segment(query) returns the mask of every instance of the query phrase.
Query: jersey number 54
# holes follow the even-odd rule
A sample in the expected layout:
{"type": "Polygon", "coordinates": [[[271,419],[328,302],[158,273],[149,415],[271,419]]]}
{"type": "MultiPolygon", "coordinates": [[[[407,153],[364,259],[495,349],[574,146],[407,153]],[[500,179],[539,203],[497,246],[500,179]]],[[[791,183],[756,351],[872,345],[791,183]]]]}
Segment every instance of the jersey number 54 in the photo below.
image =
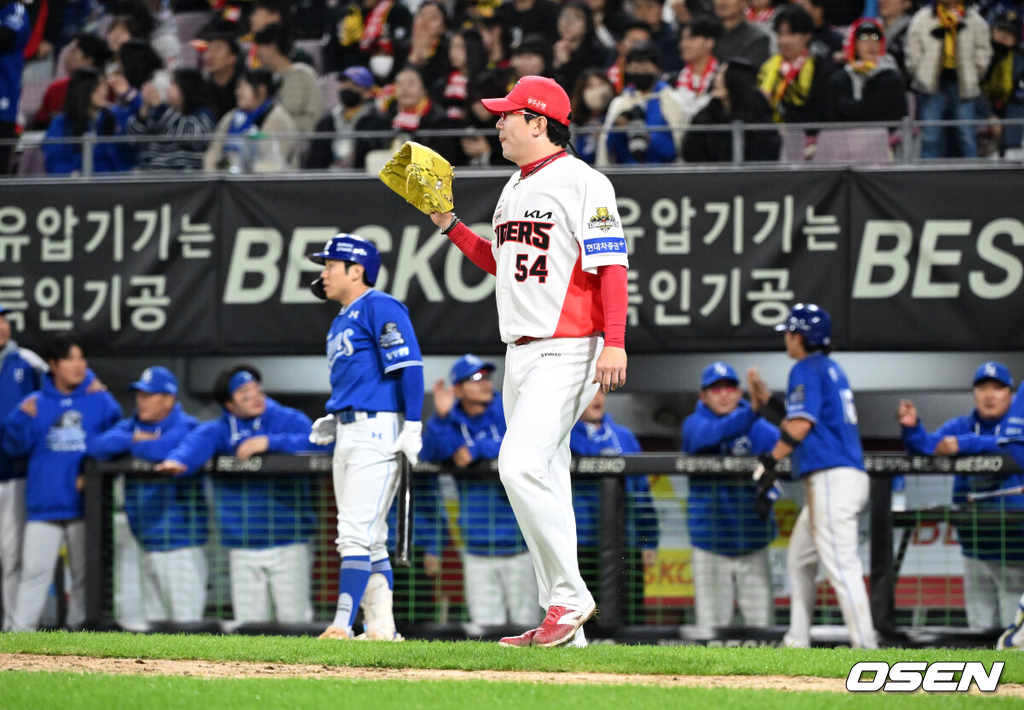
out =
{"type": "Polygon", "coordinates": [[[546,255],[539,255],[530,267],[526,267],[530,256],[529,254],[516,254],[516,267],[515,280],[518,282],[524,282],[531,276],[536,276],[541,284],[545,283],[548,275],[546,263],[546,255]]]}

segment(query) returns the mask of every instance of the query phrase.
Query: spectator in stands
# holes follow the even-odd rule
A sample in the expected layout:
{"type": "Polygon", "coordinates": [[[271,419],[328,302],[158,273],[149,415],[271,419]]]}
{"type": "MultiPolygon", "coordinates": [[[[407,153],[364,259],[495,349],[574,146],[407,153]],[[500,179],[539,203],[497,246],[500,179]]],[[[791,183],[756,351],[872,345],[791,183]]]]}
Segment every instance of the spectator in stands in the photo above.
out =
{"type": "Polygon", "coordinates": [[[113,94],[113,102],[116,107],[127,109],[129,113],[137,110],[142,102],[140,92],[143,85],[151,80],[157,72],[162,72],[164,67],[163,61],[153,48],[145,40],[131,39],[121,45],[117,62],[110,70],[108,83],[113,94]]]}
{"type": "Polygon", "coordinates": [[[391,0],[352,0],[347,4],[339,2],[332,15],[323,42],[323,65],[326,72],[338,71],[354,65],[368,66],[375,77],[375,82],[382,86],[392,81],[397,71],[404,64],[408,49],[412,26],[412,16],[405,4],[391,0]]]}
{"type": "MultiPolygon", "coordinates": [[[[202,479],[186,476],[169,482],[129,477],[125,484],[125,508],[133,535],[143,550],[142,567],[143,614],[148,622],[197,622],[203,618],[206,597],[207,563],[203,547],[207,540],[208,513],[202,479]]],[[[87,455],[98,459],[107,460],[127,455],[155,463],[162,461],[200,422],[185,412],[177,401],[178,384],[174,374],[164,367],[154,366],[144,370],[140,379],[129,386],[135,393],[136,410],[131,415],[87,442],[87,455]]]]}
{"type": "Polygon", "coordinates": [[[747,5],[744,11],[744,15],[745,19],[753,24],[767,28],[771,28],[776,13],[780,5],[786,4],[788,0],[747,0],[747,5]]]}
{"type": "Polygon", "coordinates": [[[313,140],[305,165],[309,169],[362,169],[365,165],[365,153],[358,149],[359,143],[355,137],[342,135],[363,130],[371,130],[375,124],[374,91],[373,76],[367,67],[350,67],[339,74],[339,103],[322,117],[314,129],[319,134],[333,132],[337,134],[334,138],[320,137],[313,140]]]}
{"type": "Polygon", "coordinates": [[[528,36],[541,35],[549,48],[557,41],[557,21],[561,5],[550,0],[509,0],[498,7],[494,14],[503,27],[510,49],[515,50],[528,36]]]}
{"type": "Polygon", "coordinates": [[[908,79],[905,64],[905,48],[906,38],[915,7],[915,0],[878,0],[879,18],[883,25],[888,54],[893,57],[905,79],[908,79]]]}
{"type": "Polygon", "coordinates": [[[4,422],[27,396],[39,389],[46,372],[46,364],[34,352],[20,347],[11,336],[11,324],[8,318],[9,309],[0,304],[0,587],[3,612],[0,618],[0,631],[11,631],[14,621],[14,610],[21,573],[21,558],[25,516],[26,460],[22,457],[11,457],[3,449],[4,422]]]}
{"type": "MultiPolygon", "coordinates": [[[[974,412],[949,420],[933,433],[928,433],[920,422],[914,402],[901,400],[897,413],[904,443],[910,454],[960,456],[1002,453],[997,442],[1004,437],[1020,439],[1022,430],[1020,417],[1010,410],[1013,399],[1013,380],[1007,367],[1001,363],[992,361],[981,364],[973,377],[974,412]]],[[[956,525],[964,560],[964,599],[969,627],[986,629],[998,627],[1014,617],[1020,591],[1024,586],[1024,524],[971,521],[956,525]]],[[[1007,476],[954,476],[953,506],[966,506],[967,494],[1024,485],[1024,473],[1007,476]]],[[[995,517],[1006,511],[1024,511],[1024,495],[1015,495],[975,503],[967,509],[995,517]]]]}
{"type": "MultiPolygon", "coordinates": [[[[767,549],[777,534],[774,519],[763,521],[756,512],[757,484],[749,480],[731,480],[718,482],[708,478],[690,478],[687,508],[687,524],[691,541],[696,619],[698,627],[707,628],[732,625],[734,606],[739,607],[745,626],[766,626],[772,623],[773,601],[767,549]]],[[[707,365],[700,376],[700,397],[695,412],[684,421],[682,428],[682,451],[691,455],[757,456],[771,451],[779,437],[779,430],[758,415],[742,397],[737,372],[727,363],[720,361],[707,365]]]]}
{"type": "Polygon", "coordinates": [[[675,73],[683,66],[679,51],[679,36],[677,30],[663,20],[664,0],[634,0],[634,14],[637,19],[647,24],[651,29],[651,40],[660,50],[662,59],[661,64],[664,72],[675,73]]]}
{"type": "Polygon", "coordinates": [[[626,25],[621,38],[617,45],[617,56],[606,72],[607,76],[612,83],[617,95],[625,88],[624,69],[626,55],[636,46],[645,43],[650,43],[652,39],[652,34],[649,26],[645,23],[638,21],[632,21],[626,25]]]}
{"type": "Polygon", "coordinates": [[[213,36],[209,39],[202,61],[206,76],[209,106],[215,121],[219,121],[236,106],[235,92],[240,74],[240,63],[241,49],[236,39],[229,35],[222,34],[213,36]]]}
{"type": "Polygon", "coordinates": [[[206,107],[205,86],[201,73],[195,69],[179,69],[171,73],[162,72],[143,86],[141,92],[142,101],[139,110],[128,119],[126,134],[139,137],[174,136],[183,139],[175,141],[140,142],[136,148],[139,165],[143,170],[202,170],[204,152],[208,149],[208,137],[213,133],[215,125],[211,114],[206,107]],[[162,84],[166,75],[170,80],[166,85],[162,84]]]}
{"type": "Polygon", "coordinates": [[[768,32],[747,21],[744,15],[745,0],[714,0],[714,9],[716,16],[723,22],[723,34],[716,43],[715,56],[720,61],[730,61],[738,57],[751,65],[759,67],[771,56],[772,41],[768,32]]]}
{"type": "Polygon", "coordinates": [[[698,16],[684,26],[681,31],[680,48],[681,55],[685,63],[676,80],[676,93],[688,122],[710,103],[715,78],[719,63],[714,54],[715,45],[723,30],[721,22],[713,16],[698,16]]]}
{"type": "MultiPolygon", "coordinates": [[[[649,479],[646,475],[625,476],[626,548],[623,552],[627,570],[625,610],[631,623],[643,623],[644,591],[644,573],[656,564],[659,537],[658,518],[651,499],[649,479]]],[[[574,456],[615,456],[639,453],[643,450],[635,436],[627,427],[617,424],[606,410],[606,395],[599,390],[570,432],[570,449],[574,456]]],[[[598,552],[601,548],[600,485],[595,479],[578,479],[573,481],[573,507],[576,517],[578,547],[580,551],[581,571],[590,589],[600,595],[598,552]]]]}
{"type": "Polygon", "coordinates": [[[457,152],[452,160],[453,164],[484,167],[505,165],[507,162],[503,156],[500,142],[496,132],[494,115],[483,106],[482,99],[494,97],[508,91],[507,73],[499,71],[488,71],[478,75],[469,87],[467,117],[460,123],[470,130],[467,135],[459,139],[457,152]]]}
{"type": "Polygon", "coordinates": [[[440,107],[433,103],[428,95],[421,75],[414,66],[406,66],[397,74],[394,85],[394,98],[385,112],[377,112],[374,126],[376,130],[391,129],[397,133],[393,139],[360,139],[356,150],[395,149],[408,139],[428,145],[443,155],[454,155],[456,150],[454,138],[416,136],[419,131],[454,127],[440,107]]]}
{"type": "MultiPolygon", "coordinates": [[[[310,590],[311,554],[309,543],[315,523],[309,480],[305,477],[285,476],[252,478],[235,476],[214,479],[214,495],[222,545],[229,550],[232,604],[235,620],[243,622],[266,622],[272,619],[282,623],[311,622],[312,616],[310,590]]],[[[250,365],[239,365],[220,372],[212,392],[224,410],[221,418],[200,424],[154,469],[174,476],[193,475],[214,455],[227,455],[244,461],[258,454],[323,452],[328,449],[308,443],[312,421],[301,411],[283,406],[263,393],[261,373],[250,365]]]]}
{"type": "MultiPolygon", "coordinates": [[[[723,130],[709,131],[687,131],[684,137],[682,152],[684,162],[690,163],[711,162],[731,162],[733,158],[732,136],[727,127],[737,120],[745,124],[766,124],[772,121],[772,110],[767,100],[756,86],[756,69],[740,60],[721,64],[714,82],[711,102],[693,118],[691,125],[719,125],[723,130]]],[[[781,138],[776,130],[744,130],[744,161],[778,161],[781,149],[781,138]]]]}
{"type": "Polygon", "coordinates": [[[608,109],[604,129],[605,138],[599,142],[597,164],[604,165],[610,161],[621,164],[638,163],[668,163],[677,160],[686,119],[669,83],[660,79],[661,71],[660,51],[652,42],[634,47],[626,57],[625,80],[627,87],[622,94],[614,99],[608,109]],[[626,130],[611,132],[613,127],[626,130]]]}
{"type": "Polygon", "coordinates": [[[451,67],[448,62],[448,46],[445,38],[447,21],[443,5],[435,0],[427,0],[421,4],[414,17],[409,51],[407,59],[408,64],[418,68],[427,86],[431,87],[449,74],[451,67]]]}
{"type": "MultiPolygon", "coordinates": [[[[1024,119],[1024,48],[1021,44],[1021,16],[1016,10],[1008,10],[996,16],[991,27],[994,59],[982,83],[982,115],[997,119],[1024,119]]],[[[1022,149],[1023,125],[994,126],[995,136],[998,142],[998,155],[1019,161],[1024,157],[1022,149]]]]}
{"type": "Polygon", "coordinates": [[[294,62],[289,58],[292,48],[292,41],[287,30],[281,24],[270,24],[256,33],[255,43],[259,60],[267,69],[275,74],[278,85],[275,100],[291,117],[298,132],[311,133],[323,111],[322,100],[322,93],[315,70],[307,64],[294,62]]]}
{"type": "Polygon", "coordinates": [[[506,70],[509,65],[509,57],[508,36],[500,22],[495,16],[481,17],[475,22],[475,26],[481,37],[486,51],[487,60],[486,65],[489,70],[506,70]]]}
{"type": "MultiPolygon", "coordinates": [[[[493,479],[456,478],[459,495],[458,529],[450,537],[461,538],[464,547],[463,564],[466,604],[470,622],[484,626],[527,625],[540,623],[541,611],[538,601],[538,588],[532,560],[503,487],[495,475],[493,479]]],[[[440,379],[433,386],[434,411],[423,432],[422,460],[463,469],[488,467],[497,458],[506,428],[501,396],[495,392],[490,377],[496,366],[469,353],[456,361],[449,372],[448,383],[440,379]]],[[[435,577],[440,565],[436,537],[427,545],[425,561],[428,576],[435,577]]],[[[442,512],[432,511],[434,519],[441,519],[442,512]]]]}
{"type": "Polygon", "coordinates": [[[798,5],[791,5],[779,10],[774,19],[774,26],[778,40],[779,52],[762,65],[758,77],[758,83],[773,109],[775,122],[800,123],[821,121],[823,117],[823,103],[828,71],[827,63],[811,55],[809,45],[813,31],[813,22],[808,12],[798,5]]]}
{"type": "Polygon", "coordinates": [[[597,39],[594,30],[592,15],[586,4],[579,0],[570,0],[562,7],[558,22],[559,40],[554,44],[553,51],[552,70],[553,78],[569,92],[573,89],[581,73],[588,68],[602,68],[607,65],[608,52],[597,39]]]}
{"type": "Polygon", "coordinates": [[[811,54],[823,62],[828,63],[844,61],[843,51],[844,37],[831,26],[827,8],[828,0],[799,0],[799,4],[810,14],[813,22],[813,30],[809,47],[811,54]]]}
{"type": "MultiPolygon", "coordinates": [[[[977,99],[980,94],[980,82],[990,64],[992,52],[988,27],[981,15],[972,7],[965,7],[957,0],[936,0],[915,13],[908,30],[906,46],[906,68],[911,77],[911,87],[916,93],[918,118],[924,121],[955,119],[964,121],[977,119],[977,99]]],[[[922,128],[921,158],[931,159],[955,156],[972,159],[977,156],[976,126],[962,125],[951,129],[956,145],[953,151],[948,144],[947,129],[941,126],[927,126],[922,128]]]]}
{"type": "MultiPolygon", "coordinates": [[[[131,147],[124,143],[112,143],[101,140],[107,136],[123,135],[129,113],[119,109],[111,109],[106,81],[96,68],[86,67],[78,70],[70,77],[66,102],[65,111],[54,118],[46,132],[46,139],[81,138],[87,134],[94,136],[96,141],[92,153],[92,169],[94,173],[127,171],[134,166],[135,159],[131,147]]],[[[83,168],[82,143],[59,143],[47,142],[44,138],[42,149],[47,174],[80,174],[83,168]]]]}
{"type": "MultiPolygon", "coordinates": [[[[291,2],[287,0],[253,0],[253,8],[249,18],[250,33],[253,37],[264,28],[275,23],[285,28],[289,37],[294,39],[295,35],[290,20],[290,12],[291,2]]],[[[292,43],[287,57],[293,62],[305,64],[316,70],[317,66],[312,56],[292,43]]],[[[250,47],[247,65],[255,67],[260,66],[265,66],[258,57],[255,44],[250,47]]]]}
{"type": "Polygon", "coordinates": [[[20,2],[28,12],[30,30],[28,42],[25,46],[23,55],[26,60],[44,60],[52,57],[60,48],[60,37],[63,31],[64,19],[64,12],[49,12],[51,2],[47,2],[16,0],[20,2]]]}
{"type": "Polygon", "coordinates": [[[846,64],[828,78],[824,107],[825,121],[898,121],[907,114],[905,85],[895,61],[886,52],[885,35],[880,23],[872,18],[862,18],[850,26],[844,46],[846,64]]]}
{"type": "Polygon", "coordinates": [[[604,48],[610,52],[615,52],[617,43],[616,38],[621,36],[624,27],[628,20],[628,16],[622,10],[622,0],[586,0],[587,5],[591,11],[594,25],[595,36],[604,48]]]}
{"type": "Polygon", "coordinates": [[[214,140],[207,149],[203,159],[204,170],[211,171],[225,169],[232,173],[277,171],[298,167],[298,155],[297,142],[289,136],[297,131],[293,119],[275,100],[276,87],[273,76],[267,69],[251,69],[245,71],[238,82],[236,90],[237,107],[223,117],[217,126],[214,140]]]}
{"type": "Polygon", "coordinates": [[[81,339],[73,332],[67,331],[53,336],[47,341],[44,353],[50,372],[42,379],[41,389],[25,398],[6,418],[3,428],[3,448],[9,457],[27,457],[26,504],[27,522],[24,530],[21,577],[14,612],[13,631],[32,631],[38,628],[62,544],[67,548],[67,564],[71,581],[66,624],[72,628],[80,627],[85,621],[86,544],[81,469],[88,441],[114,425],[122,416],[121,408],[105,387],[96,384],[95,375],[88,368],[81,339]]]}
{"type": "Polygon", "coordinates": [[[547,43],[545,38],[539,35],[533,35],[525,38],[511,51],[510,66],[514,81],[528,75],[549,76],[552,59],[551,45],[547,43]]]}
{"type": "Polygon", "coordinates": [[[583,72],[579,78],[571,98],[571,104],[574,126],[581,130],[575,130],[574,146],[580,158],[589,164],[596,163],[599,141],[601,137],[600,129],[604,126],[608,108],[615,96],[614,86],[601,69],[590,69],[583,72]]]}
{"type": "Polygon", "coordinates": [[[10,172],[10,157],[13,150],[13,143],[5,143],[16,138],[17,119],[18,107],[22,91],[22,72],[25,61],[25,49],[29,39],[31,28],[27,10],[20,0],[0,0],[0,176],[10,172]]]}
{"type": "Polygon", "coordinates": [[[37,129],[46,129],[57,114],[64,110],[66,96],[70,77],[78,68],[93,67],[103,71],[112,56],[105,41],[96,35],[85,32],[78,32],[63,52],[63,68],[66,75],[53,81],[47,88],[41,104],[32,121],[32,128],[37,129]]]}
{"type": "Polygon", "coordinates": [[[448,76],[436,82],[433,91],[437,103],[445,108],[446,114],[452,121],[460,122],[468,120],[467,108],[470,83],[485,70],[487,59],[483,41],[478,31],[469,27],[453,32],[449,41],[449,62],[451,70],[448,76]]]}
{"type": "Polygon", "coordinates": [[[164,63],[170,67],[176,66],[181,54],[181,43],[177,36],[177,28],[172,15],[162,22],[152,14],[145,0],[119,0],[114,7],[114,12],[106,31],[106,37],[109,49],[115,56],[119,56],[122,45],[129,40],[139,40],[151,45],[164,63]]]}

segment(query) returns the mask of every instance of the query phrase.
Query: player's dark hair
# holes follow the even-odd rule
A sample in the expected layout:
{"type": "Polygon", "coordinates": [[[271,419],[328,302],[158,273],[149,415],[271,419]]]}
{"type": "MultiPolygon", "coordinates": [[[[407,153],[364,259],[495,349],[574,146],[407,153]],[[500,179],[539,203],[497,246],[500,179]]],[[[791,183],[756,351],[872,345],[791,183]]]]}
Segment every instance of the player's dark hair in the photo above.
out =
{"type": "Polygon", "coordinates": [[[804,350],[809,354],[819,352],[827,356],[831,353],[832,349],[831,346],[822,344],[810,345],[808,342],[805,334],[801,332],[797,333],[801,338],[804,350]]]}
{"type": "Polygon", "coordinates": [[[801,5],[787,5],[778,11],[773,20],[773,28],[778,35],[783,22],[787,25],[790,32],[796,34],[813,34],[814,30],[813,20],[810,14],[801,5]]]}
{"type": "Polygon", "coordinates": [[[244,371],[250,373],[257,382],[262,382],[262,376],[259,370],[253,366],[248,364],[240,364],[231,368],[221,371],[214,382],[212,394],[216,401],[222,405],[231,401],[232,397],[230,390],[230,380],[238,373],[244,371]]]}
{"type": "Polygon", "coordinates": [[[722,22],[716,16],[710,15],[698,15],[683,27],[683,29],[688,29],[691,37],[702,37],[712,39],[717,41],[721,36],[724,30],[722,22]]]}
{"type": "Polygon", "coordinates": [[[547,123],[546,134],[549,141],[558,147],[565,148],[569,143],[571,139],[571,132],[570,127],[563,124],[555,120],[548,118],[547,123]]]}
{"type": "Polygon", "coordinates": [[[81,337],[74,331],[66,331],[51,336],[45,343],[42,354],[47,362],[51,362],[66,359],[69,355],[72,347],[77,346],[84,352],[84,347],[81,337]]]}
{"type": "Polygon", "coordinates": [[[293,43],[290,33],[281,23],[271,23],[257,32],[254,37],[254,41],[256,45],[274,45],[280,53],[286,57],[291,54],[293,43]]]}
{"type": "MultiPolygon", "coordinates": [[[[368,280],[365,266],[360,264],[363,268],[362,279],[362,283],[366,286],[371,288],[374,286],[368,280]]],[[[359,262],[349,261],[345,261],[345,273],[347,274],[351,266],[356,264],[359,262]]]]}

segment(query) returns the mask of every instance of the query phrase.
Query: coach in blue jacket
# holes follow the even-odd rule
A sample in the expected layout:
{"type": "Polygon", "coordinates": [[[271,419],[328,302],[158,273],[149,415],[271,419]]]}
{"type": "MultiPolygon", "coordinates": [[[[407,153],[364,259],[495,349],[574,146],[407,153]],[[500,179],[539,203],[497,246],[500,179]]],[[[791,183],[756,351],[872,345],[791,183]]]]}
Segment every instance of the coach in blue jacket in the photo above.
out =
{"type": "MultiPolygon", "coordinates": [[[[541,610],[534,566],[504,490],[495,476],[495,480],[456,479],[459,492],[458,532],[451,537],[461,539],[464,548],[463,567],[468,615],[471,623],[487,626],[528,626],[540,623],[541,610]]],[[[433,388],[435,414],[428,420],[423,436],[422,460],[464,468],[484,465],[497,458],[506,428],[501,397],[494,389],[490,376],[496,366],[468,353],[455,362],[449,373],[450,388],[440,379],[433,388]]],[[[436,574],[438,563],[438,535],[426,543],[426,565],[428,575],[436,574]]]]}
{"type": "Polygon", "coordinates": [[[22,553],[22,574],[14,610],[13,631],[31,631],[38,627],[62,543],[67,547],[71,583],[66,624],[74,629],[85,621],[85,538],[84,507],[79,478],[88,440],[114,425],[122,415],[121,408],[88,368],[80,339],[72,331],[53,336],[46,346],[44,355],[50,371],[43,379],[42,388],[24,399],[6,419],[3,434],[3,449],[11,457],[28,456],[26,488],[26,522],[22,553]]]}
{"type": "MultiPolygon", "coordinates": [[[[229,549],[232,601],[235,620],[246,622],[265,622],[271,620],[270,602],[273,598],[274,620],[285,623],[312,621],[310,590],[311,554],[308,542],[313,533],[315,523],[309,479],[305,477],[289,476],[248,478],[223,476],[214,479],[214,493],[222,546],[229,549]]],[[[214,455],[233,455],[242,462],[260,453],[287,453],[324,452],[327,448],[310,444],[308,439],[312,421],[301,411],[281,405],[264,394],[259,370],[246,364],[220,372],[212,392],[225,411],[219,419],[200,424],[155,469],[174,474],[194,474],[214,455]]]]}
{"type": "MultiPolygon", "coordinates": [[[[125,486],[125,508],[132,532],[142,549],[142,590],[144,615],[147,621],[195,622],[202,619],[206,603],[207,562],[203,548],[208,536],[208,511],[201,478],[194,477],[160,480],[128,477],[125,486]]],[[[200,422],[186,413],[176,399],[179,383],[167,368],[156,366],[145,369],[139,380],[130,386],[135,394],[136,409],[131,415],[87,443],[87,454],[103,461],[126,455],[155,463],[163,460],[200,422]]]]}
{"type": "MultiPolygon", "coordinates": [[[[696,620],[697,625],[704,628],[730,625],[737,602],[746,626],[766,626],[771,623],[773,600],[770,581],[768,547],[776,535],[774,520],[764,521],[756,514],[757,485],[747,481],[716,482],[693,477],[688,484],[687,523],[691,540],[696,620]]],[[[771,451],[779,436],[778,429],[760,417],[741,396],[738,374],[729,364],[719,361],[709,365],[702,371],[700,398],[694,413],[685,420],[682,427],[682,451],[687,454],[754,456],[771,451]]]]}
{"type": "MultiPolygon", "coordinates": [[[[1002,453],[997,441],[1007,438],[1020,438],[1024,429],[1024,411],[1020,411],[1020,403],[1013,404],[1013,380],[1007,366],[991,360],[978,367],[973,380],[974,410],[969,414],[949,420],[930,435],[920,422],[916,408],[911,400],[901,400],[897,414],[908,453],[930,455],[969,455],[1002,453]]],[[[968,625],[977,628],[996,628],[1014,618],[1019,596],[1024,587],[1024,525],[980,522],[956,526],[964,560],[964,596],[968,625]]],[[[968,492],[984,492],[1024,485],[1024,473],[1007,476],[954,476],[953,505],[990,514],[1024,510],[1024,495],[1007,496],[967,505],[966,498],[968,492]]]]}

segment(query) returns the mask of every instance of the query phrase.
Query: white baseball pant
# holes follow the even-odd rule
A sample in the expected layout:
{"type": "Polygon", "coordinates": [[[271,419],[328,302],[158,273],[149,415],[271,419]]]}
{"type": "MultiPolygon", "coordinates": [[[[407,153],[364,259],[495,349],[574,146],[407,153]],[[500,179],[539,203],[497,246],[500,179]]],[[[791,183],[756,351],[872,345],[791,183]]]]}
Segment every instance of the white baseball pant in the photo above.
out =
{"type": "Polygon", "coordinates": [[[341,557],[370,555],[371,563],[387,559],[387,516],[396,494],[399,480],[396,456],[389,451],[400,431],[400,421],[398,413],[378,413],[374,418],[338,425],[333,460],[333,482],[338,514],[338,527],[337,548],[341,557]]]}
{"type": "Polygon", "coordinates": [[[1011,562],[1006,564],[964,556],[964,599],[968,625],[973,628],[990,629],[1004,626],[1013,619],[1017,609],[1020,589],[1024,589],[1024,564],[1011,562]]]}
{"type": "Polygon", "coordinates": [[[819,471],[804,478],[806,502],[797,519],[789,543],[787,564],[791,587],[791,623],[784,641],[786,645],[805,647],[810,646],[810,634],[817,589],[816,579],[817,566],[820,561],[835,592],[849,633],[852,646],[856,648],[878,648],[858,549],[858,518],[868,499],[869,479],[864,471],[848,467],[838,467],[819,471]]]}
{"type": "Polygon", "coordinates": [[[0,567],[2,594],[3,617],[0,621],[0,631],[9,631],[13,628],[15,607],[21,575],[21,560],[24,528],[26,519],[25,502],[26,478],[17,478],[0,482],[0,567]]]}
{"type": "Polygon", "coordinates": [[[23,565],[17,600],[15,604],[13,631],[33,631],[38,629],[50,585],[54,580],[55,565],[60,555],[61,545],[66,545],[70,575],[70,587],[68,594],[67,627],[74,628],[81,626],[85,620],[86,534],[84,519],[58,522],[42,521],[28,521],[25,527],[22,554],[23,565]]]}
{"type": "Polygon", "coordinates": [[[772,599],[768,547],[744,555],[732,556],[718,554],[694,547],[692,551],[691,560],[695,598],[696,625],[705,629],[732,624],[734,604],[738,604],[746,626],[768,626],[771,622],[772,599]]]}
{"type": "Polygon", "coordinates": [[[229,560],[232,604],[235,620],[241,622],[267,622],[272,619],[282,623],[307,622],[312,621],[311,586],[312,561],[308,543],[300,543],[262,549],[230,549],[229,560]]]}
{"type": "Polygon", "coordinates": [[[142,589],[145,620],[153,622],[167,621],[182,622],[196,622],[202,620],[205,609],[208,570],[206,556],[201,547],[185,547],[168,551],[157,551],[144,553],[142,563],[142,589]]]}
{"type": "Polygon", "coordinates": [[[532,555],[536,572],[540,607],[561,606],[576,610],[586,610],[595,602],[580,574],[577,556],[576,522],[572,504],[569,437],[572,427],[595,395],[599,386],[592,383],[597,358],[603,346],[603,337],[593,336],[585,338],[550,338],[507,347],[503,399],[507,428],[499,453],[499,473],[524,538],[532,555]]]}
{"type": "Polygon", "coordinates": [[[467,553],[462,557],[467,609],[470,622],[484,626],[500,626],[508,624],[535,626],[541,622],[541,609],[536,602],[538,597],[537,580],[530,552],[515,555],[497,556],[476,555],[467,553]]]}

